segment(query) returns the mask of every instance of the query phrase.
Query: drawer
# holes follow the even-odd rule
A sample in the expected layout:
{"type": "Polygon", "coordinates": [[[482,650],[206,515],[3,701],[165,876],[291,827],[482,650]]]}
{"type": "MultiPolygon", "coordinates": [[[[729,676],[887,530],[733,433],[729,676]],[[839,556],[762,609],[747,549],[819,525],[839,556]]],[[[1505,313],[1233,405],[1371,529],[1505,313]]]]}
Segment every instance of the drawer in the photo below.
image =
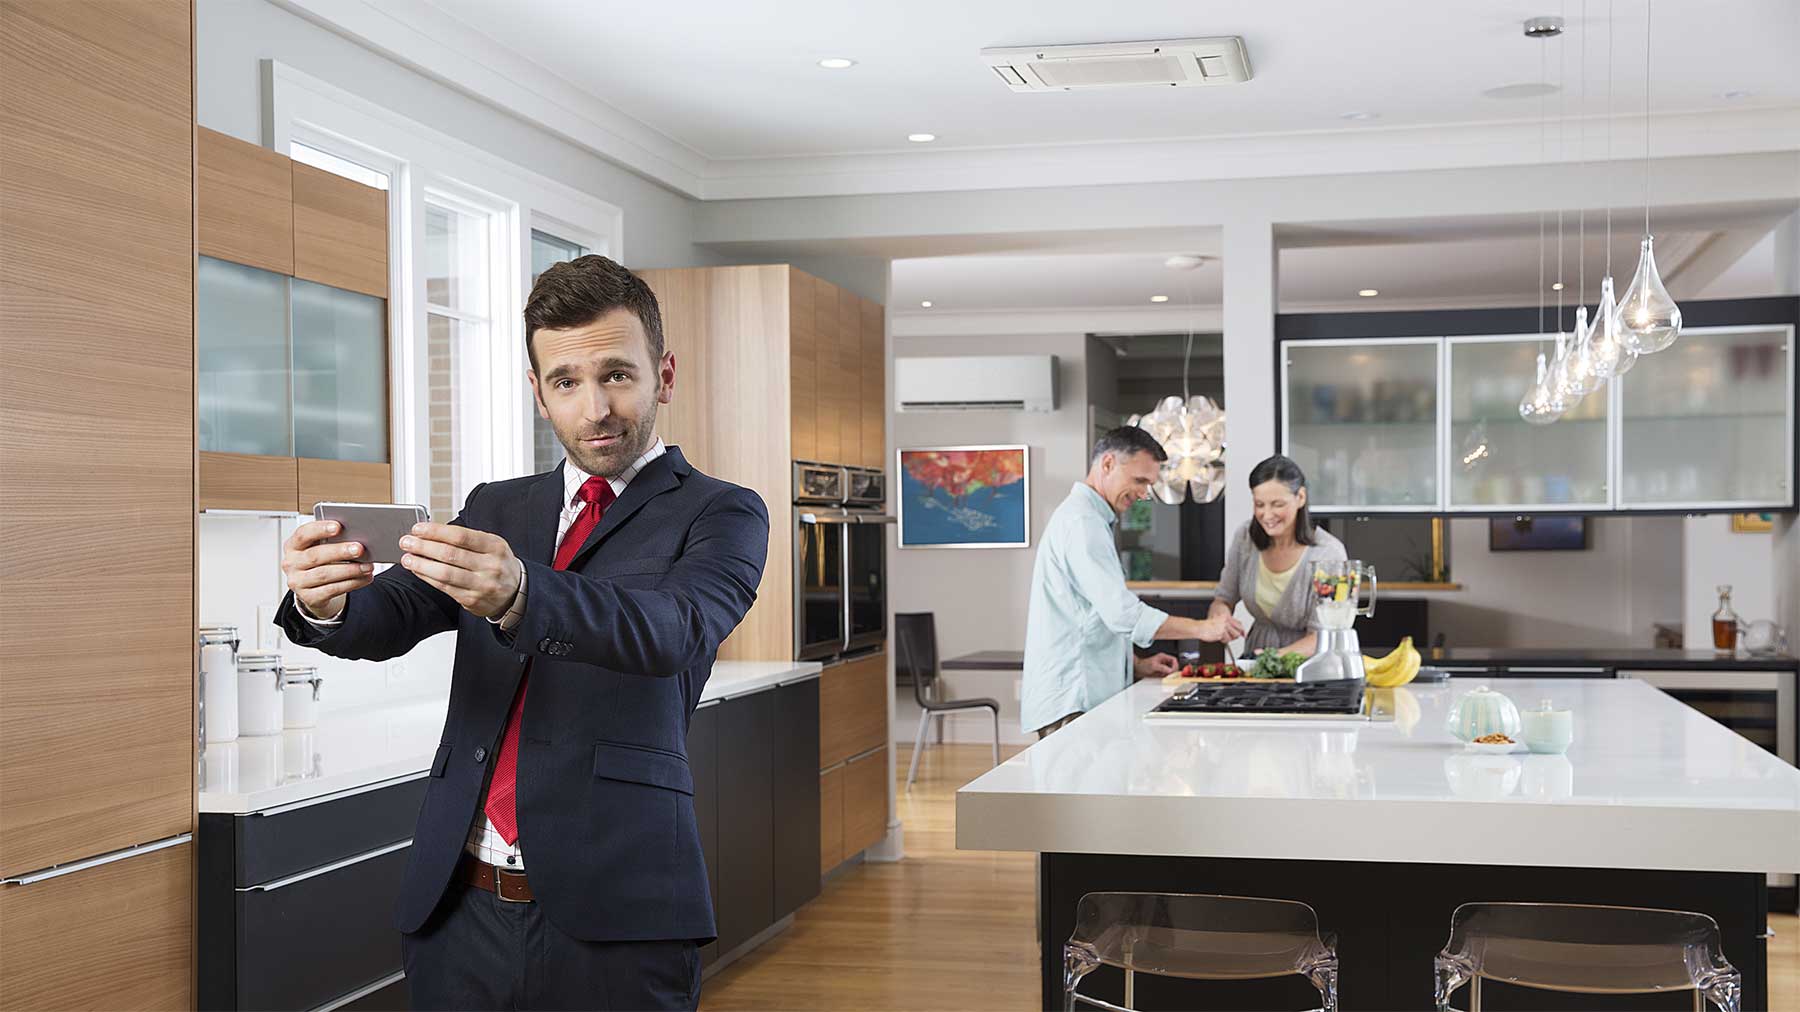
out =
{"type": "Polygon", "coordinates": [[[281,879],[412,838],[429,779],[423,776],[382,788],[264,814],[234,816],[235,886],[241,888],[281,879]]]}
{"type": "Polygon", "coordinates": [[[884,652],[826,667],[821,675],[819,686],[819,722],[820,728],[819,769],[827,768],[885,743],[888,729],[888,701],[887,658],[884,652]]]}
{"type": "Polygon", "coordinates": [[[395,850],[376,854],[332,870],[237,890],[236,1007],[243,1009],[315,1009],[402,971],[401,937],[392,920],[409,846],[395,850]]]}
{"type": "Polygon", "coordinates": [[[888,797],[888,749],[884,747],[847,762],[844,768],[843,799],[843,833],[845,855],[851,856],[882,841],[887,831],[888,797]]]}
{"type": "Polygon", "coordinates": [[[845,766],[840,765],[820,774],[819,782],[820,800],[820,873],[824,874],[842,863],[845,858],[843,824],[844,809],[843,798],[845,766]]]}

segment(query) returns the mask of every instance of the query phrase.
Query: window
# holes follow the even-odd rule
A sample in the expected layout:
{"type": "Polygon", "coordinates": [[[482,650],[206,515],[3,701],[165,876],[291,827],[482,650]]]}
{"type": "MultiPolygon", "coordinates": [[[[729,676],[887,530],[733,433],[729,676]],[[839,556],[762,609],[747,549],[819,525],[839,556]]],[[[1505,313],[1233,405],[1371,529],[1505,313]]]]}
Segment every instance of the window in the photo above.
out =
{"type": "MultiPolygon", "coordinates": [[[[587,247],[534,227],[531,233],[531,277],[534,284],[543,271],[553,264],[574,259],[592,252],[587,247]]],[[[556,467],[565,456],[565,451],[555,435],[554,430],[538,410],[534,397],[527,407],[532,433],[533,472],[542,472],[556,467]]]]}
{"type": "Polygon", "coordinates": [[[384,191],[389,190],[389,178],[387,174],[323,150],[296,141],[289,144],[290,157],[294,160],[352,180],[367,186],[384,191]]]}
{"type": "Polygon", "coordinates": [[[490,424],[488,366],[493,337],[493,278],[488,215],[453,204],[440,195],[426,195],[425,230],[422,261],[426,301],[427,417],[428,506],[434,518],[446,519],[456,515],[473,485],[497,476],[490,468],[493,433],[490,424]]]}

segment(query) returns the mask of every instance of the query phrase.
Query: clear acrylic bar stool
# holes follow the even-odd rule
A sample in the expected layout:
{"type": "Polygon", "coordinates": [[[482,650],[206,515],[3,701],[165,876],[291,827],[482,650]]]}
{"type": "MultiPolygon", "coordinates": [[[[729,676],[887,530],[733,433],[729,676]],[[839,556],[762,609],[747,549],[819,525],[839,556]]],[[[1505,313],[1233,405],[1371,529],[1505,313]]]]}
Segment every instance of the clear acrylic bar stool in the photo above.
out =
{"type": "Polygon", "coordinates": [[[1741,976],[1724,957],[1717,923],[1706,915],[1682,911],[1606,906],[1538,903],[1470,903],[1459,906],[1453,914],[1450,940],[1436,958],[1436,1001],[1439,1012],[1449,1012],[1451,994],[1465,983],[1470,985],[1469,1012],[1481,1012],[1481,983],[1485,979],[1562,992],[1596,994],[1636,994],[1693,990],[1695,1012],[1704,1012],[1707,1000],[1724,1012],[1740,1012],[1741,976]]]}
{"type": "Polygon", "coordinates": [[[1134,975],[1139,972],[1198,980],[1245,980],[1297,975],[1307,978],[1320,991],[1323,1012],[1336,1012],[1338,959],[1333,935],[1320,936],[1315,912],[1307,904],[1292,901],[1202,894],[1100,892],[1085,894],[1079,901],[1075,929],[1064,949],[1064,999],[1067,1012],[1081,1006],[1114,1010],[1134,1008],[1134,975]],[[1082,978],[1103,965],[1121,968],[1124,975],[1124,1005],[1117,1005],[1077,992],[1082,978]]]}

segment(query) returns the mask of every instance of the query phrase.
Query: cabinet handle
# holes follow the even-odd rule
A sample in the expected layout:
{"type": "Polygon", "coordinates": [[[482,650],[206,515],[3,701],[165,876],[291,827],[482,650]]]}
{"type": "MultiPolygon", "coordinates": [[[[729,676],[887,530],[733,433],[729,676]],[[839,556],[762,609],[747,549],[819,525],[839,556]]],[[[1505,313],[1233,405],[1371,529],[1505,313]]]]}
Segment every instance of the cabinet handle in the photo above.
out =
{"type": "Polygon", "coordinates": [[[54,865],[47,868],[0,880],[0,885],[24,886],[155,852],[190,842],[194,839],[192,833],[186,833],[147,843],[128,847],[61,865],[54,865]]]}
{"type": "Polygon", "coordinates": [[[402,970],[367,985],[317,1008],[312,1012],[332,1012],[405,979],[406,973],[402,970]]]}
{"type": "Polygon", "coordinates": [[[356,864],[410,847],[413,841],[409,838],[402,841],[358,855],[347,858],[284,878],[259,885],[237,889],[238,892],[266,892],[276,890],[356,864]]]}

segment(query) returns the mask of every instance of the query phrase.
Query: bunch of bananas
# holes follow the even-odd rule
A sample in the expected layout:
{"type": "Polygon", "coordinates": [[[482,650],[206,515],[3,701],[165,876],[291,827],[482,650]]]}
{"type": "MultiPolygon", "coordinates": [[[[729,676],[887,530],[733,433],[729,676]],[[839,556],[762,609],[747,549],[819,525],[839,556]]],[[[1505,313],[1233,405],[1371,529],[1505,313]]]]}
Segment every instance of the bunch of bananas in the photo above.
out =
{"type": "Polygon", "coordinates": [[[1421,666],[1422,660],[1410,637],[1406,637],[1392,652],[1378,659],[1364,656],[1366,681],[1369,686],[1380,688],[1390,688],[1404,685],[1413,680],[1421,666]]]}

